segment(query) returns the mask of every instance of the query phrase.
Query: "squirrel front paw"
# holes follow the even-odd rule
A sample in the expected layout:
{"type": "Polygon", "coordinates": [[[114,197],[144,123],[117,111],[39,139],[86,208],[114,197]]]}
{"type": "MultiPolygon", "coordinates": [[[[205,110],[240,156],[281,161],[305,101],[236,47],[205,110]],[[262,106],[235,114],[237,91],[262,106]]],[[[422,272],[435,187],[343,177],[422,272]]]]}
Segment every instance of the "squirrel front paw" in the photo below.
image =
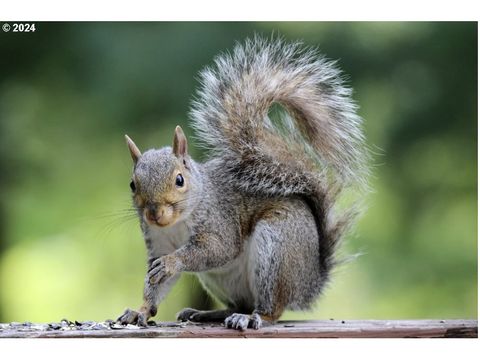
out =
{"type": "Polygon", "coordinates": [[[163,256],[154,260],[150,266],[148,272],[146,281],[152,285],[160,283],[164,281],[168,278],[174,275],[176,271],[175,267],[176,263],[175,259],[167,255],[168,256],[163,256]]]}
{"type": "Polygon", "coordinates": [[[149,317],[145,312],[133,310],[127,308],[123,314],[117,319],[117,323],[119,323],[123,325],[127,325],[129,324],[136,325],[140,327],[147,327],[147,321],[149,317]]]}

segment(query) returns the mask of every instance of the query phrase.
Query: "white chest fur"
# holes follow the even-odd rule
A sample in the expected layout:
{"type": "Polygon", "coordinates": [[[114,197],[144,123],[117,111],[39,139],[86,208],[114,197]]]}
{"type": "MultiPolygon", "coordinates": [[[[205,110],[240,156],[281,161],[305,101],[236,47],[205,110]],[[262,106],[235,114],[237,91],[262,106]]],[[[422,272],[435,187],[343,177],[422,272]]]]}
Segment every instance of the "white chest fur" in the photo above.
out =
{"type": "MultiPolygon", "coordinates": [[[[252,249],[255,241],[250,240],[245,243],[244,249],[237,258],[222,267],[203,272],[196,273],[204,287],[215,297],[226,304],[237,305],[254,304],[254,290],[251,286],[253,274],[253,270],[255,266],[255,256],[251,256],[253,250],[253,254],[256,254],[256,249],[252,249]]],[[[181,222],[171,227],[162,228],[158,227],[149,227],[146,235],[150,242],[150,256],[157,257],[170,254],[183,245],[189,240],[190,232],[185,223],[181,222]]]]}
{"type": "Polygon", "coordinates": [[[163,228],[154,226],[149,226],[146,234],[151,244],[151,251],[153,256],[157,257],[171,253],[185,244],[188,240],[190,234],[185,222],[180,222],[175,225],[163,228]]]}

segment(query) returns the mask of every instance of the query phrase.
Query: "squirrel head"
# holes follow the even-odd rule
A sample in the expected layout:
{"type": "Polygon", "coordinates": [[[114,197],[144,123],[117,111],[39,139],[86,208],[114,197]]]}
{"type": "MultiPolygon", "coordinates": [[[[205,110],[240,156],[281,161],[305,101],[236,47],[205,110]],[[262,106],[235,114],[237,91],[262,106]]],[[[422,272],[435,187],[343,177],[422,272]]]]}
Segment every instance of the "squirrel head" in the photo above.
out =
{"type": "Polygon", "coordinates": [[[175,130],[173,146],[149,150],[142,154],[133,141],[126,134],[125,136],[134,164],[132,179],[130,185],[133,196],[134,205],[145,223],[151,226],[167,227],[174,224],[178,221],[187,217],[194,208],[196,196],[200,188],[199,177],[194,175],[197,171],[195,164],[188,154],[187,140],[180,126],[177,126],[175,130]]]}

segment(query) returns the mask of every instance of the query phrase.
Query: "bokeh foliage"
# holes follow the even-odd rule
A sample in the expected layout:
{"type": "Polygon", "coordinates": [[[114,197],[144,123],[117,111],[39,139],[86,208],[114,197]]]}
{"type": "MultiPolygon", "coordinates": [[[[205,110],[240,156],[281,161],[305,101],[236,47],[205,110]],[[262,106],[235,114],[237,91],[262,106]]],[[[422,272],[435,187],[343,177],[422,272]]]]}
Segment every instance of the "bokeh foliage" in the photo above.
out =
{"type": "MultiPolygon", "coordinates": [[[[335,59],[348,76],[363,117],[369,143],[375,155],[367,210],[342,251],[347,254],[362,252],[362,256],[338,269],[331,284],[312,312],[284,314],[284,318],[476,318],[477,312],[477,23],[164,23],[37,23],[37,32],[28,34],[0,33],[0,221],[0,321],[51,321],[63,318],[100,320],[118,316],[125,307],[140,306],[146,256],[137,220],[126,211],[130,206],[129,181],[131,162],[122,137],[127,132],[142,149],[170,144],[175,124],[182,124],[190,136],[187,112],[196,85],[195,76],[220,51],[230,50],[234,43],[256,33],[282,36],[317,46],[330,58],[335,59]]],[[[157,319],[174,320],[174,314],[184,306],[217,307],[203,292],[193,276],[185,275],[160,307],[157,319]]],[[[198,148],[191,146],[195,158],[202,157],[198,148]]]]}

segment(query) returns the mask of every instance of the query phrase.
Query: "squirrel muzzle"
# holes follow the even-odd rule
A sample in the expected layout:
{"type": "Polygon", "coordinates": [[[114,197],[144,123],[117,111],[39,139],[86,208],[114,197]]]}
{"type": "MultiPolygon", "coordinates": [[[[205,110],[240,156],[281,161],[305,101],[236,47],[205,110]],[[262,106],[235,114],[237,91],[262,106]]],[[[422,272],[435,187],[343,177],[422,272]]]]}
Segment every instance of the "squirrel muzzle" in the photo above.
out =
{"type": "Polygon", "coordinates": [[[175,219],[173,207],[167,204],[168,205],[150,205],[145,208],[145,217],[148,223],[157,225],[161,227],[167,226],[173,223],[175,219]]]}

